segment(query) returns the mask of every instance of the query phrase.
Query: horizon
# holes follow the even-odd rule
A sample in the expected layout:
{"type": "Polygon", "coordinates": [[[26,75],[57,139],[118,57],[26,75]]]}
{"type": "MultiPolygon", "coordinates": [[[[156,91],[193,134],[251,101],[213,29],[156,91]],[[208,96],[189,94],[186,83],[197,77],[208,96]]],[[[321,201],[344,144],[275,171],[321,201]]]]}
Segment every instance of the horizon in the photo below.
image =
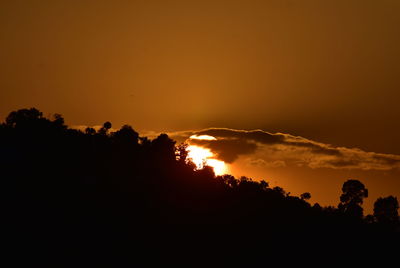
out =
{"type": "MultiPolygon", "coordinates": [[[[282,187],[288,194],[299,196],[303,193],[307,192],[311,193],[310,203],[319,205],[336,207],[340,200],[341,186],[347,180],[355,179],[364,183],[369,192],[369,197],[364,200],[363,206],[365,215],[373,213],[374,202],[379,198],[390,196],[400,196],[400,189],[396,187],[398,182],[398,175],[400,171],[400,155],[384,154],[364,151],[358,148],[349,148],[322,143],[299,136],[282,133],[270,133],[260,129],[252,130],[241,130],[225,128],[212,128],[169,132],[144,132],[144,136],[139,132],[139,136],[154,139],[161,134],[165,133],[178,145],[187,143],[189,156],[199,170],[205,165],[211,166],[217,175],[229,174],[237,178],[244,177],[250,178],[256,181],[266,181],[272,187],[282,187]],[[376,185],[378,176],[383,176],[387,179],[385,187],[369,187],[376,185]],[[190,154],[191,148],[203,150],[197,158],[190,154]],[[334,155],[337,149],[338,154],[334,158],[330,157],[322,161],[320,155],[325,153],[329,156],[334,155]],[[294,151],[289,156],[284,150],[294,151]],[[320,182],[321,173],[326,177],[320,182]],[[303,147],[309,147],[312,149],[304,151],[303,147]],[[375,158],[382,158],[382,161],[374,161],[375,158]],[[304,181],[304,177],[308,176],[308,180],[304,181]],[[209,160],[218,162],[212,164],[209,160]],[[316,176],[310,180],[309,176],[316,176]],[[322,182],[324,188],[320,189],[322,182]],[[272,140],[275,136],[279,139],[272,140]],[[278,147],[274,149],[276,143],[278,147]]],[[[99,132],[103,125],[87,126],[69,126],[69,127],[84,132],[86,128],[92,128],[99,132]]],[[[116,133],[120,129],[112,124],[109,133],[116,133]]],[[[47,113],[47,118],[51,117],[52,113],[47,113]]]]}

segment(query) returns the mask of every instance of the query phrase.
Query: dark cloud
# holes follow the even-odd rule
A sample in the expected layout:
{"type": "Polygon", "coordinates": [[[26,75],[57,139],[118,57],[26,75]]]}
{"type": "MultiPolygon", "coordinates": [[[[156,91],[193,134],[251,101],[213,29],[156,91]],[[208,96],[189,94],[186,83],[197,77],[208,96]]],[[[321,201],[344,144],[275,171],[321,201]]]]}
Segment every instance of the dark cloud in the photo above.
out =
{"type": "Polygon", "coordinates": [[[394,155],[389,155],[379,154],[375,154],[377,155],[373,155],[373,158],[378,161],[391,165],[399,165],[400,163],[400,156],[394,155]]]}
{"type": "Polygon", "coordinates": [[[340,155],[340,151],[334,148],[329,148],[325,145],[314,142],[301,137],[291,136],[293,135],[279,133],[273,134],[265,131],[259,130],[253,130],[249,131],[241,130],[236,130],[224,128],[212,128],[196,132],[197,135],[208,135],[216,137],[218,139],[235,139],[247,141],[252,141],[268,145],[279,144],[284,144],[292,146],[309,148],[315,153],[331,155],[340,155]]]}
{"type": "Polygon", "coordinates": [[[212,128],[203,130],[187,132],[188,136],[193,135],[209,135],[214,137],[218,140],[209,141],[189,139],[189,143],[199,145],[209,148],[216,154],[218,158],[232,164],[240,155],[251,155],[257,152],[260,153],[264,150],[270,161],[283,161],[300,163],[312,168],[354,169],[369,170],[388,170],[396,168],[400,168],[400,155],[380,154],[372,152],[368,152],[355,148],[335,147],[331,145],[317,142],[298,136],[294,136],[289,134],[279,133],[275,134],[260,130],[251,130],[251,131],[222,128],[212,128]]]}
{"type": "MultiPolygon", "coordinates": [[[[353,159],[331,159],[333,160],[328,160],[324,161],[324,163],[325,167],[338,168],[351,168],[359,165],[361,163],[357,160],[353,159]]],[[[322,165],[321,166],[322,168],[322,165]]]]}
{"type": "Polygon", "coordinates": [[[217,158],[224,161],[228,163],[232,163],[241,155],[249,154],[254,153],[258,146],[253,142],[242,139],[222,140],[201,140],[191,139],[189,144],[197,145],[208,148],[215,154],[217,158]]]}
{"type": "Polygon", "coordinates": [[[260,130],[253,130],[249,131],[241,130],[236,130],[224,128],[212,128],[196,132],[197,135],[208,135],[216,137],[218,140],[219,138],[226,139],[233,139],[250,140],[258,142],[265,144],[274,144],[284,142],[285,136],[281,134],[273,134],[260,130]]]}
{"type": "Polygon", "coordinates": [[[326,146],[328,145],[321,145],[310,141],[306,142],[296,142],[286,141],[282,144],[285,144],[291,146],[302,147],[309,148],[311,151],[312,152],[316,154],[331,155],[340,156],[341,154],[340,150],[339,150],[335,148],[330,148],[326,146]]]}
{"type": "Polygon", "coordinates": [[[257,159],[260,159],[260,155],[264,155],[266,163],[270,163],[276,161],[281,161],[287,165],[291,163],[312,168],[350,169],[369,170],[390,170],[400,168],[400,155],[386,154],[371,152],[367,152],[357,148],[336,147],[331,145],[318,142],[301,137],[283,133],[271,133],[260,130],[239,130],[224,128],[208,128],[210,129],[174,132],[169,134],[172,138],[176,139],[208,148],[216,154],[217,158],[226,162],[231,163],[243,155],[250,155],[258,154],[257,159]],[[189,139],[193,135],[207,135],[215,137],[217,140],[205,140],[189,139]]]}
{"type": "Polygon", "coordinates": [[[279,160],[271,161],[269,162],[263,159],[259,158],[257,159],[249,159],[247,160],[247,164],[248,166],[261,167],[272,168],[276,168],[285,167],[286,165],[285,161],[279,160]]]}

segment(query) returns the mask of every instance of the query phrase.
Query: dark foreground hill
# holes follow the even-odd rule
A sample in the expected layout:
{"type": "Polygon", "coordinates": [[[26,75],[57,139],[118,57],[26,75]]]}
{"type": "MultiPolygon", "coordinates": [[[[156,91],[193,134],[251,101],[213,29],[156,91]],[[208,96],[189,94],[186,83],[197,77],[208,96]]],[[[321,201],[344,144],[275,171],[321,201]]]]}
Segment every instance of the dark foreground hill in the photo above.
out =
{"type": "Polygon", "coordinates": [[[210,166],[197,171],[188,159],[184,146],[177,146],[165,133],[152,140],[140,136],[129,126],[123,126],[120,130],[110,133],[111,124],[107,122],[100,130],[88,128],[84,131],[68,128],[60,114],[51,119],[45,118],[37,109],[23,109],[10,114],[0,126],[0,154],[3,236],[3,256],[9,258],[15,264],[22,262],[35,266],[40,263],[50,263],[56,266],[127,266],[178,263],[188,266],[225,266],[229,264],[245,266],[271,266],[274,261],[283,265],[291,263],[301,265],[322,260],[321,265],[335,262],[342,264],[348,259],[358,262],[378,259],[382,262],[395,258],[399,249],[398,200],[387,198],[377,202],[375,215],[363,216],[361,204],[368,191],[361,182],[351,180],[345,182],[339,208],[312,206],[307,202],[310,194],[306,193],[300,197],[290,196],[280,187],[270,188],[267,182],[256,182],[244,177],[237,179],[229,175],[215,176],[210,166]]]}

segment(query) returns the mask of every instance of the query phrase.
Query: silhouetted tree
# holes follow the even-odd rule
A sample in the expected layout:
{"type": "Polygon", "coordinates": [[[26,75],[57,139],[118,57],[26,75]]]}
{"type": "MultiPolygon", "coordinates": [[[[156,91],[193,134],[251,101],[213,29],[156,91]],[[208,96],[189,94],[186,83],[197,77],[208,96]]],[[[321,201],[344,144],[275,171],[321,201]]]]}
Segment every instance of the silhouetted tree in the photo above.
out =
{"type": "Polygon", "coordinates": [[[108,132],[110,128],[111,130],[112,125],[111,122],[107,121],[106,121],[100,129],[99,132],[102,135],[106,135],[108,132]]]}
{"type": "Polygon", "coordinates": [[[361,206],[364,198],[368,197],[368,191],[365,187],[360,181],[356,180],[347,180],[343,185],[342,190],[343,194],[340,197],[340,203],[338,207],[340,211],[357,218],[362,218],[363,214],[363,210],[361,206]]]}
{"type": "Polygon", "coordinates": [[[96,134],[96,130],[94,128],[88,127],[85,129],[85,133],[88,135],[92,135],[96,134]]]}
{"type": "Polygon", "coordinates": [[[314,209],[319,211],[323,209],[322,208],[320,204],[319,203],[315,203],[313,206],[313,210],[314,209]]]}
{"type": "Polygon", "coordinates": [[[283,196],[287,195],[286,194],[285,190],[281,187],[277,186],[272,189],[272,190],[277,193],[283,196]]]}
{"type": "Polygon", "coordinates": [[[188,160],[188,153],[187,149],[188,145],[189,144],[183,143],[177,146],[176,155],[178,161],[182,163],[186,163],[188,160]]]}
{"type": "MultiPolygon", "coordinates": [[[[122,128],[114,133],[113,134],[113,139],[119,143],[127,145],[132,144],[133,144],[137,145],[139,141],[139,134],[135,131],[134,131],[132,127],[128,125],[125,125],[121,127],[122,128]]],[[[106,129],[110,129],[111,128],[111,124],[106,126],[109,127],[106,129]]],[[[105,125],[107,124],[106,122],[105,125]]]]}
{"type": "Polygon", "coordinates": [[[176,157],[175,152],[176,152],[175,145],[175,141],[174,141],[168,137],[168,135],[163,133],[159,135],[156,139],[152,140],[151,145],[152,150],[154,155],[158,158],[160,159],[157,160],[163,160],[169,164],[175,161],[176,157]],[[161,159],[158,157],[162,157],[162,159],[161,159]]]}
{"type": "Polygon", "coordinates": [[[111,122],[108,121],[104,123],[103,126],[104,129],[109,130],[112,126],[111,122]]]}
{"type": "Polygon", "coordinates": [[[302,193],[300,196],[301,199],[304,200],[309,200],[311,198],[311,194],[308,192],[304,192],[306,193],[302,193]]]}
{"type": "Polygon", "coordinates": [[[219,175],[218,179],[222,180],[224,184],[225,184],[231,188],[234,188],[238,186],[238,180],[236,180],[234,176],[227,174],[224,175],[220,176],[219,175]]]}
{"type": "Polygon", "coordinates": [[[387,224],[398,224],[399,222],[399,213],[398,215],[399,204],[397,198],[392,196],[382,198],[378,198],[374,204],[374,216],[376,220],[378,223],[387,224]]]}
{"type": "Polygon", "coordinates": [[[53,122],[54,124],[60,126],[60,127],[64,126],[64,119],[61,114],[57,114],[57,113],[52,116],[54,117],[53,122]]]}
{"type": "Polygon", "coordinates": [[[266,191],[269,187],[269,183],[264,180],[261,180],[259,184],[260,184],[260,188],[264,191],[266,191]]]}
{"type": "Polygon", "coordinates": [[[27,126],[31,125],[31,126],[36,122],[40,120],[44,119],[43,116],[42,112],[34,108],[29,108],[31,109],[23,109],[16,111],[11,112],[6,119],[6,125],[12,127],[27,126]]]}

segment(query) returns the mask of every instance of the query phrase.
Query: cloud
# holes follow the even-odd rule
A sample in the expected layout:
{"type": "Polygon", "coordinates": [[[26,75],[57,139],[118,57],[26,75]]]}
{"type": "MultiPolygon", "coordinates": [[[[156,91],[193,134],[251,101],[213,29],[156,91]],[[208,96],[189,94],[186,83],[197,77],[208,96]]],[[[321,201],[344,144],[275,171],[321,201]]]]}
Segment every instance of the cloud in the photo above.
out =
{"type": "Polygon", "coordinates": [[[244,155],[254,153],[258,146],[255,143],[245,140],[236,139],[206,140],[190,139],[190,144],[197,145],[208,148],[215,154],[217,158],[226,162],[231,163],[235,161],[240,155],[244,155]]]}
{"type": "Polygon", "coordinates": [[[285,167],[286,165],[285,161],[280,160],[270,161],[269,162],[265,160],[260,158],[255,159],[249,158],[251,159],[247,159],[247,165],[250,166],[259,167],[274,168],[285,167]]]}
{"type": "Polygon", "coordinates": [[[208,135],[213,136],[217,138],[230,139],[242,139],[255,141],[260,142],[266,144],[271,144],[278,143],[282,142],[285,138],[284,134],[276,133],[278,134],[273,134],[260,130],[244,131],[246,130],[236,130],[224,128],[211,128],[197,132],[197,135],[208,135]]]}
{"type": "Polygon", "coordinates": [[[261,130],[239,130],[224,128],[210,128],[197,131],[183,131],[168,134],[174,139],[178,137],[180,141],[183,141],[208,148],[216,154],[218,159],[231,163],[243,155],[253,156],[253,159],[261,159],[248,162],[259,166],[272,167],[295,165],[296,166],[307,166],[311,168],[349,169],[370,170],[390,170],[400,168],[400,155],[375,153],[376,152],[367,152],[357,148],[336,147],[329,144],[322,143],[307,139],[303,137],[282,133],[271,133],[261,130]],[[206,140],[190,139],[190,135],[207,135],[215,137],[217,140],[206,140]]]}

